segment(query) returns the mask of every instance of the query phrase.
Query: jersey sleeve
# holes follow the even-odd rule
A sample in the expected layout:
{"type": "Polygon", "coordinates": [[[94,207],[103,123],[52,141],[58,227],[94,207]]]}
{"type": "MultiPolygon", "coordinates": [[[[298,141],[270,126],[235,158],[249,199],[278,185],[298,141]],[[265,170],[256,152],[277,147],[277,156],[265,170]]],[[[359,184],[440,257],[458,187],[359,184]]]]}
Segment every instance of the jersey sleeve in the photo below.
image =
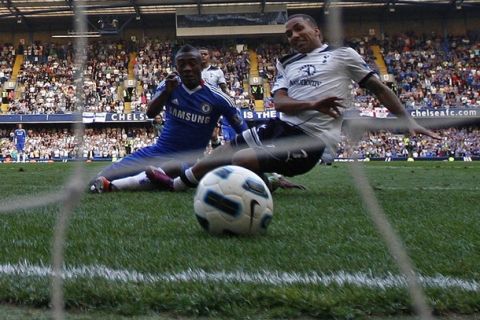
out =
{"type": "Polygon", "coordinates": [[[222,105],[222,116],[227,120],[230,125],[235,131],[237,133],[241,133],[248,128],[245,121],[241,115],[240,111],[236,108],[232,100],[226,95],[222,93],[219,95],[219,99],[222,105]]]}
{"type": "Polygon", "coordinates": [[[157,98],[165,89],[166,87],[166,83],[164,79],[157,87],[154,92],[153,96],[151,100],[153,100],[157,98]]]}
{"type": "Polygon", "coordinates": [[[282,89],[288,89],[288,82],[286,78],[285,70],[282,64],[277,59],[276,68],[276,75],[274,84],[272,88],[272,94],[274,94],[277,90],[282,89]]]}
{"type": "Polygon", "coordinates": [[[342,53],[345,64],[346,69],[351,79],[360,84],[369,77],[375,74],[375,73],[368,65],[362,57],[352,48],[345,48],[342,53]]]}
{"type": "Polygon", "coordinates": [[[226,80],[223,72],[220,68],[219,70],[218,75],[218,85],[222,84],[226,84],[226,80]]]}

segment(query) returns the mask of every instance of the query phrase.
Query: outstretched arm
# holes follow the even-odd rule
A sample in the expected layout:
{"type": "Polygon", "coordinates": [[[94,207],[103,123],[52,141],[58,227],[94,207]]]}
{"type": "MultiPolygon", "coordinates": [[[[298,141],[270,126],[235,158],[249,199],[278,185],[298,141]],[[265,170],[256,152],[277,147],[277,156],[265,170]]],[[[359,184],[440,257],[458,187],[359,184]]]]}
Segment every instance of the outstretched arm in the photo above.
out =
{"type": "Polygon", "coordinates": [[[318,100],[297,100],[289,97],[286,89],[278,89],[274,95],[274,99],[275,109],[286,114],[296,114],[303,111],[310,110],[315,110],[329,115],[334,118],[338,118],[340,114],[338,107],[342,107],[341,103],[341,99],[337,97],[330,97],[318,100]]]}
{"type": "Polygon", "coordinates": [[[408,113],[404,107],[401,102],[391,89],[384,84],[376,77],[372,76],[364,83],[365,87],[375,94],[375,95],[384,106],[391,112],[397,116],[399,120],[403,122],[404,125],[408,130],[411,134],[421,134],[429,136],[436,139],[441,139],[441,137],[437,134],[432,131],[425,128],[418,124],[408,113]]]}
{"type": "Polygon", "coordinates": [[[226,83],[220,83],[219,86],[223,93],[224,92],[226,94],[228,94],[227,86],[226,83]]]}

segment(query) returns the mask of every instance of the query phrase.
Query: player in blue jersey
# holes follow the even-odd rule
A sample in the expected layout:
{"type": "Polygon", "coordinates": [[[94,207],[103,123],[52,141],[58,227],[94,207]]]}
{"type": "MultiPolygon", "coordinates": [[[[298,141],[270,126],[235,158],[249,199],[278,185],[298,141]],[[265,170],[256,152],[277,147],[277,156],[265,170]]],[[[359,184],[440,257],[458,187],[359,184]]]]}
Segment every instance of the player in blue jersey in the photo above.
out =
{"type": "Polygon", "coordinates": [[[171,73],[159,85],[153,98],[148,107],[147,116],[153,118],[165,109],[165,126],[155,145],[143,148],[102,170],[89,187],[92,192],[100,192],[119,190],[134,190],[147,189],[151,187],[150,180],[146,177],[145,170],[148,166],[161,167],[170,175],[175,176],[182,172],[182,168],[193,164],[197,159],[202,157],[220,116],[225,116],[238,133],[248,128],[245,122],[238,114],[232,100],[219,89],[205,83],[201,77],[201,59],[200,52],[195,48],[189,45],[184,45],[177,53],[175,57],[176,68],[178,73],[171,73]]]}
{"type": "Polygon", "coordinates": [[[22,124],[17,124],[17,129],[15,129],[14,134],[14,142],[16,147],[17,153],[17,162],[25,162],[26,160],[26,156],[24,150],[25,145],[27,137],[27,132],[23,129],[22,124]]]}
{"type": "Polygon", "coordinates": [[[285,33],[290,44],[296,52],[283,58],[277,62],[277,77],[273,88],[275,108],[280,114],[280,118],[271,120],[264,125],[247,130],[233,140],[214,150],[209,157],[197,162],[193,167],[187,169],[174,179],[159,170],[148,175],[155,184],[168,190],[177,191],[196,186],[201,178],[209,171],[221,165],[234,164],[245,167],[255,172],[276,172],[289,176],[304,174],[317,165],[326,146],[336,146],[340,139],[344,108],[349,107],[348,103],[352,101],[350,86],[353,81],[370,90],[389,111],[393,113],[409,132],[422,134],[438,139],[438,135],[416,123],[410,116],[394,93],[384,84],[379,79],[355,50],[346,47],[332,48],[322,42],[322,36],[318,25],[310,15],[298,14],[289,17],[285,25],[285,33]]]}

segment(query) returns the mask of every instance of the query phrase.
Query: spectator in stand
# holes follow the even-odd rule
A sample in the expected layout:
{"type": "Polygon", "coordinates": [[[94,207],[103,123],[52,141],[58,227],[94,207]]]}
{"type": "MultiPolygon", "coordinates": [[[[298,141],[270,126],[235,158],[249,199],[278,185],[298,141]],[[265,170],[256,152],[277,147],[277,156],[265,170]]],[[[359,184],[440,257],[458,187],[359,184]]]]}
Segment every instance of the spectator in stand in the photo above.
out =
{"type": "Polygon", "coordinates": [[[158,113],[154,118],[152,125],[155,131],[156,138],[160,137],[163,131],[164,125],[163,117],[161,113],[158,113]]]}

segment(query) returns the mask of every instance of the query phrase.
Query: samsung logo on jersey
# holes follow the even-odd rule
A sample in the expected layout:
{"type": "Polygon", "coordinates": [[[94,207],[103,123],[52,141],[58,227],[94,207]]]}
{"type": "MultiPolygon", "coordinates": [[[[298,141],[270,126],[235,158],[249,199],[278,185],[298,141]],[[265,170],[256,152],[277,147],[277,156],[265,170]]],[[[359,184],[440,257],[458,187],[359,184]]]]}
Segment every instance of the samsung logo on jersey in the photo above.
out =
{"type": "Polygon", "coordinates": [[[185,110],[179,110],[175,108],[171,107],[170,108],[169,112],[170,111],[171,115],[183,120],[193,122],[193,123],[206,124],[210,123],[210,116],[206,116],[193,113],[184,111],[185,110]]]}
{"type": "Polygon", "coordinates": [[[290,83],[291,86],[296,85],[307,86],[318,87],[320,86],[322,82],[321,81],[306,79],[302,79],[300,80],[291,80],[290,83]]]}

